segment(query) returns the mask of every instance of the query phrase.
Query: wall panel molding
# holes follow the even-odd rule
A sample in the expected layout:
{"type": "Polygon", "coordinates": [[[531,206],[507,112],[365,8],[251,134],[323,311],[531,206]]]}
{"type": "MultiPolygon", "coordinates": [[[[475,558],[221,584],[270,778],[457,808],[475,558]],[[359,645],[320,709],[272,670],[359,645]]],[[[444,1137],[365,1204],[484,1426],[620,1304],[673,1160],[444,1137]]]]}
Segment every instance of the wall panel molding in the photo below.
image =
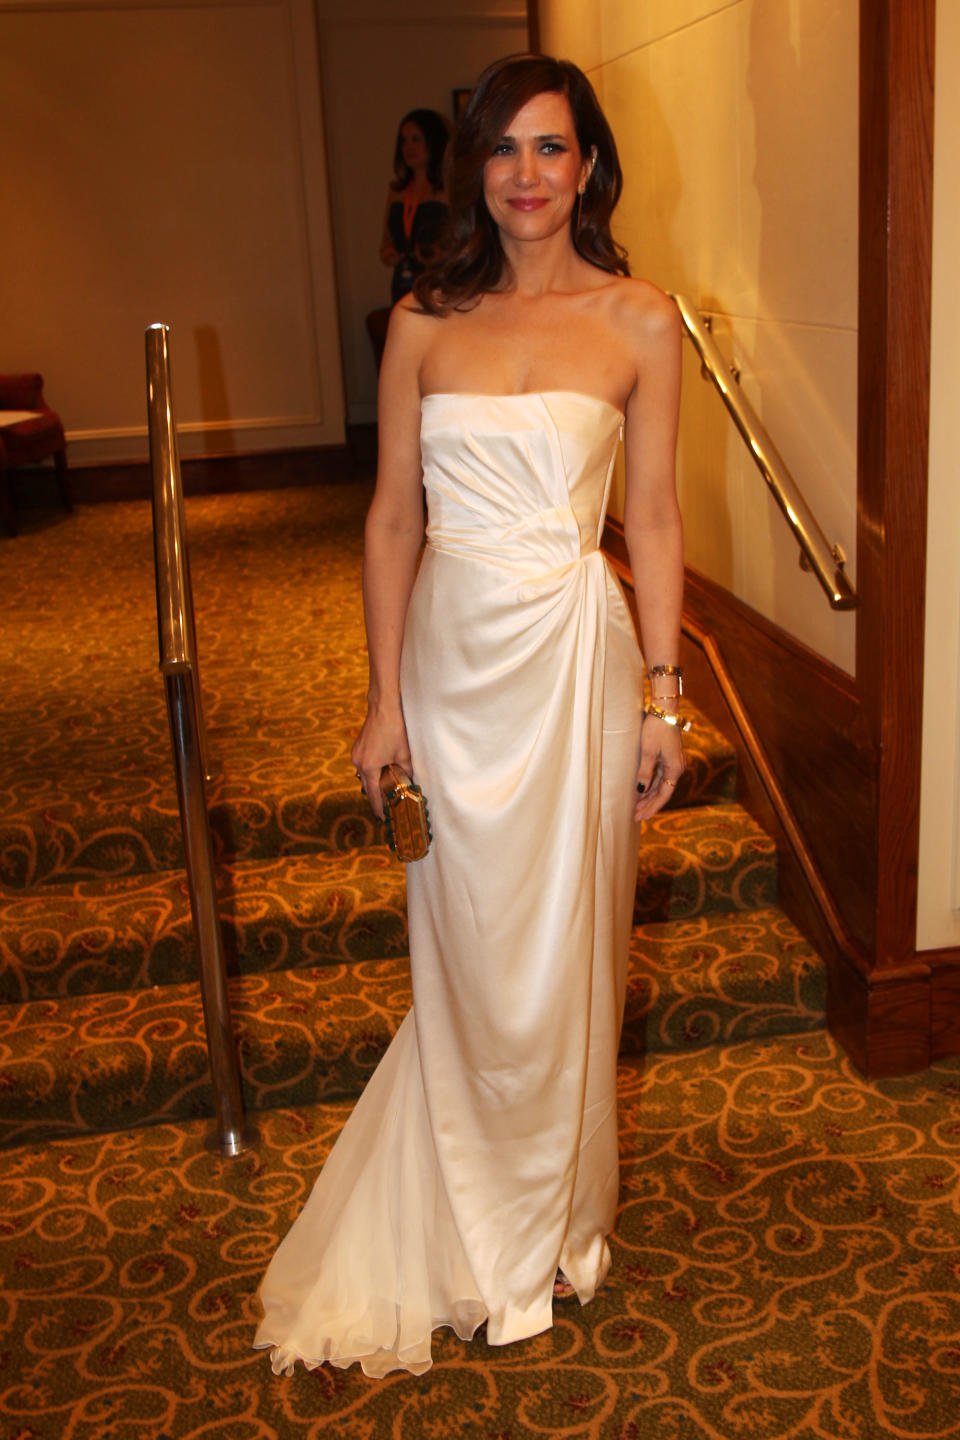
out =
{"type": "Polygon", "coordinates": [[[182,9],[199,9],[284,8],[290,0],[0,0],[0,13],[70,12],[85,11],[89,12],[182,9]]]}
{"type": "MultiPolygon", "coordinates": [[[[482,12],[466,12],[460,11],[432,16],[418,16],[382,20],[381,24],[402,26],[405,30],[420,28],[449,28],[453,23],[459,27],[469,27],[481,29],[497,27],[507,24],[526,24],[526,16],[524,10],[518,9],[514,11],[490,14],[482,12]]],[[[368,27],[370,22],[362,17],[348,15],[323,20],[324,27],[352,30],[368,27]]]]}
{"type": "MultiPolygon", "coordinates": [[[[318,448],[317,434],[323,431],[316,418],[308,416],[272,416],[234,421],[177,423],[179,449],[182,457],[240,455],[318,448]]],[[[71,468],[143,461],[148,454],[149,440],[146,425],[87,431],[71,432],[67,435],[71,468]]],[[[320,446],[341,444],[337,441],[321,442],[320,446]]]]}
{"type": "Polygon", "coordinates": [[[344,411],[315,15],[310,0],[0,0],[0,129],[8,126],[3,92],[26,142],[11,174],[21,200],[21,225],[0,235],[0,261],[15,298],[5,319],[7,365],[43,371],[48,395],[63,417],[73,463],[136,459],[146,456],[143,338],[147,323],[170,324],[176,409],[187,444],[208,451],[229,448],[230,431],[242,436],[243,449],[338,444],[343,440],[344,411]]]}

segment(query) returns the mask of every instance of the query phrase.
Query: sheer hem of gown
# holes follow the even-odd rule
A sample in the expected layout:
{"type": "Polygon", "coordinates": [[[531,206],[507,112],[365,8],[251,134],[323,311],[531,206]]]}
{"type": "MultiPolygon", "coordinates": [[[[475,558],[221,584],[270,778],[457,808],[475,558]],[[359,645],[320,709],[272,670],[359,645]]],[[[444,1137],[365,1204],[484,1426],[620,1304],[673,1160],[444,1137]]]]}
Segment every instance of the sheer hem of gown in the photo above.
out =
{"type": "Polygon", "coordinates": [[[437,395],[423,401],[422,453],[429,508],[428,542],[409,607],[400,682],[416,777],[429,798],[435,839],[427,857],[406,869],[414,1003],[347,1122],[303,1210],[272,1260],[260,1290],[265,1313],[254,1343],[271,1349],[274,1369],[358,1362],[369,1376],[430,1367],[432,1330],[449,1325],[465,1340],[485,1321],[490,1344],[529,1338],[551,1326],[555,1271],[561,1267],[585,1304],[606,1275],[618,1184],[616,1069],[636,862],[636,832],[632,818],[642,693],[642,664],[624,598],[599,546],[621,415],[603,400],[572,393],[497,397],[437,395]]]}

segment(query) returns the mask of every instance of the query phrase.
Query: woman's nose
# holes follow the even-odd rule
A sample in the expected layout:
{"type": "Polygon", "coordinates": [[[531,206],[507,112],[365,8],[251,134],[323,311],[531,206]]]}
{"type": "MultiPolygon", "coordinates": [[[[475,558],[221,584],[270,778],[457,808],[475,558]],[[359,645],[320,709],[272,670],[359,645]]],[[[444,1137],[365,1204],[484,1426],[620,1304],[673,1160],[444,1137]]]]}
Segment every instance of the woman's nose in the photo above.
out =
{"type": "Polygon", "coordinates": [[[518,149],[514,173],[514,180],[516,184],[524,186],[536,185],[538,178],[538,170],[535,152],[518,149]]]}

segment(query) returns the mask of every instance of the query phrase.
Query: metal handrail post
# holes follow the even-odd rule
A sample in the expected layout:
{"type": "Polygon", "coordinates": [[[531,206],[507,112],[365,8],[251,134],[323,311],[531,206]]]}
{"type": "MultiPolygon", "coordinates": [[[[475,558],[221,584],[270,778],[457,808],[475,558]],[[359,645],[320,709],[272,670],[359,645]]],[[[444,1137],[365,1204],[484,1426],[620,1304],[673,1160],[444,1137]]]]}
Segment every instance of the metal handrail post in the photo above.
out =
{"type": "Polygon", "coordinates": [[[800,546],[801,560],[805,557],[825,592],[833,609],[848,610],[857,607],[858,598],[844,568],[845,562],[839,547],[831,546],[763,424],[722,355],[710,331],[709,324],[686,295],[674,294],[686,332],[697,350],[705,373],[718,390],[738,430],[800,546]]]}
{"type": "Polygon", "coordinates": [[[152,478],[160,666],[164,674],[169,666],[182,667],[189,656],[204,776],[211,779],[196,641],[196,630],[186,540],[186,527],[178,443],[173,411],[169,350],[169,327],[156,323],[146,329],[148,416],[152,478]],[[160,574],[168,578],[163,597],[160,590],[160,574]]]}
{"type": "Polygon", "coordinates": [[[199,964],[201,993],[216,1118],[215,1130],[207,1139],[208,1147],[231,1157],[250,1147],[254,1136],[247,1129],[226,979],[226,967],[214,872],[213,848],[208,819],[195,704],[195,688],[188,673],[171,671],[164,678],[175,765],[189,893],[199,964]]]}
{"type": "Polygon", "coordinates": [[[184,509],[170,384],[168,330],[164,325],[152,325],[145,331],[160,668],[164,678],[194,933],[196,938],[207,1046],[216,1113],[216,1128],[207,1138],[207,1147],[231,1157],[254,1145],[257,1133],[246,1124],[236,1047],[231,1018],[205,786],[206,768],[196,660],[196,640],[187,554],[184,509]]]}

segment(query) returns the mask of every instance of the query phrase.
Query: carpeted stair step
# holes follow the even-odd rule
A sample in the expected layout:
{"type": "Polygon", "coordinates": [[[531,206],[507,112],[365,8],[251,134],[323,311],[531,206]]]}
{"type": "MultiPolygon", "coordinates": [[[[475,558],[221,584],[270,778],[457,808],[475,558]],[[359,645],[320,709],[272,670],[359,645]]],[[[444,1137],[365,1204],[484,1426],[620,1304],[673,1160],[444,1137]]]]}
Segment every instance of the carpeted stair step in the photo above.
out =
{"type": "MultiPolygon", "coordinates": [[[[199,987],[192,983],[94,996],[70,996],[0,1008],[0,1146],[44,1141],[58,1136],[127,1127],[213,1114],[199,987]]],[[[408,963],[403,958],[235,977],[229,986],[246,1102],[251,1109],[332,1101],[355,1096],[369,1077],[411,1002],[408,963]]]]}
{"type": "Polygon", "coordinates": [[[636,927],[632,936],[621,1054],[693,1049],[713,1044],[732,1044],[746,1039],[822,1029],[825,1021],[826,975],[822,960],[783,912],[775,907],[721,914],[698,915],[688,920],[650,923],[636,927]]]}
{"type": "MultiPolygon", "coordinates": [[[[9,892],[0,897],[0,1004],[59,995],[81,995],[187,982],[197,977],[197,966],[185,873],[181,870],[9,892]]],[[[226,956],[232,974],[404,955],[407,948],[404,870],[385,845],[346,854],[294,856],[218,867],[226,956]]]]}
{"type": "Polygon", "coordinates": [[[684,711],[694,719],[693,727],[683,737],[686,769],[676,787],[670,809],[675,811],[679,808],[733,800],[737,792],[737,767],[735,751],[725,736],[703,715],[684,703],[684,711]]]}
{"type": "MultiPolygon", "coordinates": [[[[54,798],[40,806],[30,804],[0,817],[0,884],[8,889],[26,889],[48,884],[69,884],[94,879],[111,879],[177,868],[183,865],[182,832],[173,789],[172,761],[170,774],[154,785],[144,782],[142,795],[129,801],[114,796],[112,786],[73,776],[80,793],[70,794],[59,787],[54,798]]],[[[257,787],[223,776],[207,788],[215,857],[221,863],[317,852],[333,853],[382,842],[383,832],[349,772],[349,777],[318,791],[307,776],[298,773],[286,784],[282,775],[273,775],[274,789],[257,787]]]]}
{"type": "MultiPolygon", "coordinates": [[[[98,766],[73,763],[59,772],[21,770],[0,788],[0,884],[10,890],[119,877],[182,868],[183,848],[168,741],[153,719],[145,735],[135,729],[124,746],[113,733],[98,766]]],[[[349,742],[357,723],[353,707],[341,729],[307,738],[288,732],[291,722],[263,716],[253,738],[233,734],[226,722],[210,728],[210,751],[220,771],[207,788],[215,851],[219,864],[317,852],[338,853],[383,842],[383,835],[356,783],[349,760],[349,742]]],[[[736,787],[735,755],[726,739],[700,716],[686,738],[687,770],[677,788],[674,808],[730,799],[736,787]]],[[[144,699],[156,708],[157,696],[144,699]]]]}
{"type": "Polygon", "coordinates": [[[126,803],[108,798],[99,801],[90,786],[86,793],[69,796],[60,787],[55,798],[37,806],[27,803],[0,816],[0,884],[6,889],[24,889],[45,884],[60,884],[171,869],[183,865],[183,844],[175,796],[167,803],[166,791],[151,791],[147,797],[126,803]]]}
{"type": "MultiPolygon", "coordinates": [[[[197,975],[186,881],[182,869],[7,891],[0,900],[0,1002],[15,1002],[61,994],[88,994],[186,982],[197,975]]],[[[384,846],[372,845],[356,851],[316,853],[218,866],[228,963],[233,972],[264,971],[403,954],[407,944],[403,869],[384,846]]],[[[666,811],[646,825],[640,851],[636,912],[639,919],[685,918],[706,912],[771,904],[777,895],[773,842],[734,804],[666,811]]]]}
{"type": "Polygon", "coordinates": [[[641,836],[634,922],[640,924],[656,921],[686,919],[708,913],[776,906],[778,894],[776,845],[770,836],[738,804],[726,802],[662,811],[645,824],[641,836]]]}
{"type": "MultiPolygon", "coordinates": [[[[0,1145],[213,1114],[198,985],[191,983],[104,995],[70,996],[0,1009],[0,1145]]],[[[819,960],[781,911],[767,910],[641,926],[632,942],[623,1051],[684,1050],[710,1043],[805,1031],[822,1026],[824,980],[819,960]]],[[[247,1102],[251,1109],[345,1099],[359,1094],[412,999],[406,958],[396,957],[234,977],[230,990],[247,1102]]]]}

